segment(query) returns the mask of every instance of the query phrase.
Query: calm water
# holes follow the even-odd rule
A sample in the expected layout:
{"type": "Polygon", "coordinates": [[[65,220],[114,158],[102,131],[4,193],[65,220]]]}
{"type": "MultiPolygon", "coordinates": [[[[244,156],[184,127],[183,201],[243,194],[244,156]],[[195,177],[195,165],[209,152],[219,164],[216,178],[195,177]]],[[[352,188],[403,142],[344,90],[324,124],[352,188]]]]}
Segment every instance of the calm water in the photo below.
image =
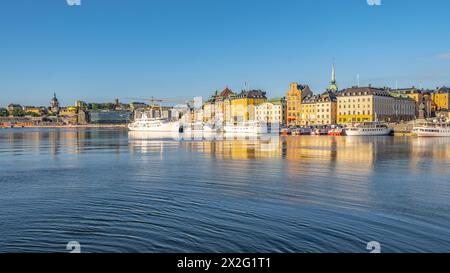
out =
{"type": "Polygon", "coordinates": [[[426,139],[395,137],[296,137],[237,140],[176,140],[169,137],[152,139],[148,136],[119,129],[77,130],[29,129],[0,130],[0,252],[67,252],[66,245],[69,241],[79,241],[83,252],[368,252],[365,245],[370,241],[380,241],[383,252],[450,252],[450,139],[426,139]]]}

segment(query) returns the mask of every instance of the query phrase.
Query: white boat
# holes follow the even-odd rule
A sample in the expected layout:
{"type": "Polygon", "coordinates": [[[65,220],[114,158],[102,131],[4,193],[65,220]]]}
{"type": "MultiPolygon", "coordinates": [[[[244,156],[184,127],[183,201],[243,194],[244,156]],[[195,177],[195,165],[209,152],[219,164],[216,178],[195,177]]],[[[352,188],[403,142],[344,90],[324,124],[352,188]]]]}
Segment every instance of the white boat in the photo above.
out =
{"type": "Polygon", "coordinates": [[[320,128],[316,128],[309,134],[317,136],[324,135],[328,135],[328,133],[329,129],[327,127],[324,127],[320,128]]]}
{"type": "Polygon", "coordinates": [[[435,121],[433,122],[427,122],[421,123],[414,127],[412,132],[418,136],[419,137],[450,137],[450,123],[448,122],[439,122],[435,121]]]}
{"type": "Polygon", "coordinates": [[[223,129],[225,133],[232,134],[267,134],[268,132],[267,125],[264,125],[257,122],[249,121],[251,122],[242,122],[235,124],[226,124],[223,129]]]}
{"type": "Polygon", "coordinates": [[[149,118],[146,113],[142,113],[142,115],[134,120],[132,123],[128,124],[129,130],[134,131],[157,132],[179,132],[180,126],[179,122],[175,121],[170,121],[166,119],[160,118],[149,118]]]}
{"type": "Polygon", "coordinates": [[[387,127],[387,125],[382,123],[376,122],[361,122],[363,123],[358,123],[346,128],[344,133],[348,136],[386,136],[391,134],[392,130],[392,129],[387,127]]]}
{"type": "Polygon", "coordinates": [[[211,126],[202,122],[194,122],[196,123],[192,123],[184,125],[183,126],[183,133],[215,133],[215,129],[213,129],[213,126],[211,126]]]}

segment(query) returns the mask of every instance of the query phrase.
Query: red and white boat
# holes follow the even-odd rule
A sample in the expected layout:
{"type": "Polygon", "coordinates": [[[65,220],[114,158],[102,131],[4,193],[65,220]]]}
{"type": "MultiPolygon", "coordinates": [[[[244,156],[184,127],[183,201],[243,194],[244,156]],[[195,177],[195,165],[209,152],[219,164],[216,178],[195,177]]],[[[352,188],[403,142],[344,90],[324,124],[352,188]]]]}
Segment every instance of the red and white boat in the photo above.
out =
{"type": "Polygon", "coordinates": [[[339,127],[333,127],[328,131],[328,135],[331,136],[341,136],[345,135],[345,130],[343,128],[339,127]]]}

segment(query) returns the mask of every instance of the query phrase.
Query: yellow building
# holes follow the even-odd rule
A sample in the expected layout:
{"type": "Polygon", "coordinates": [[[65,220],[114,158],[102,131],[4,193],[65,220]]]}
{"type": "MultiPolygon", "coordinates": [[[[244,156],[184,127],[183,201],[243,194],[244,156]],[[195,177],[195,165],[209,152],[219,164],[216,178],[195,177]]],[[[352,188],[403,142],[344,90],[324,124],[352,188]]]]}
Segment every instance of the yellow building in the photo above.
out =
{"type": "Polygon", "coordinates": [[[342,124],[347,124],[357,122],[385,121],[388,122],[413,120],[415,118],[416,108],[416,104],[414,100],[410,98],[396,97],[391,96],[389,90],[374,88],[370,87],[355,87],[347,89],[340,93],[337,100],[337,123],[342,124]]]}
{"type": "Polygon", "coordinates": [[[39,107],[29,106],[25,106],[24,108],[24,112],[27,114],[34,114],[40,116],[43,114],[43,109],[39,107]]]}
{"type": "Polygon", "coordinates": [[[305,97],[313,95],[310,89],[307,85],[300,85],[297,83],[291,83],[290,88],[287,93],[286,100],[286,112],[287,110],[286,125],[289,126],[301,125],[301,112],[302,102],[305,97]]]}
{"type": "Polygon", "coordinates": [[[231,108],[231,122],[243,122],[251,120],[255,120],[255,106],[263,103],[267,101],[266,92],[259,90],[252,90],[248,91],[243,91],[232,99],[230,104],[231,108]]]}
{"type": "Polygon", "coordinates": [[[450,94],[450,88],[446,88],[444,87],[437,90],[431,94],[431,98],[435,105],[436,109],[435,108],[436,111],[449,110],[450,101],[450,97],[449,92],[450,94]]]}
{"type": "Polygon", "coordinates": [[[316,101],[316,125],[333,125],[337,124],[337,98],[335,93],[329,90],[324,93],[320,95],[316,101]]]}
{"type": "Polygon", "coordinates": [[[310,96],[305,97],[302,102],[302,104],[300,110],[299,125],[305,126],[306,125],[313,125],[317,124],[317,106],[316,101],[317,103],[318,96],[314,95],[310,95],[310,96]]]}
{"type": "Polygon", "coordinates": [[[215,106],[214,101],[210,100],[208,100],[203,106],[203,122],[209,123],[214,121],[215,111],[215,106]]]}
{"type": "Polygon", "coordinates": [[[62,108],[61,108],[59,112],[59,116],[63,117],[66,116],[73,116],[77,115],[78,112],[78,108],[76,107],[64,107],[62,108]]]}

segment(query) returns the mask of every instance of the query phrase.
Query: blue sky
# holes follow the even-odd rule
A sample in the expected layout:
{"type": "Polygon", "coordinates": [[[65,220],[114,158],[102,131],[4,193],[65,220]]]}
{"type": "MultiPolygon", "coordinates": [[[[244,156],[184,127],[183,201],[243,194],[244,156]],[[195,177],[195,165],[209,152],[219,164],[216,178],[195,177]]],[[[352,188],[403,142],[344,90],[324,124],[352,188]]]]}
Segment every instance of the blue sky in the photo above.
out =
{"type": "Polygon", "coordinates": [[[140,97],[161,97],[168,98],[208,96],[215,90],[229,86],[236,91],[242,90],[246,81],[251,88],[265,89],[270,97],[283,96],[292,81],[309,84],[316,93],[322,92],[330,82],[331,64],[335,58],[338,84],[342,88],[356,85],[356,75],[360,73],[361,85],[395,86],[396,81],[402,86],[419,86],[419,81],[423,81],[423,86],[431,88],[441,85],[450,85],[450,24],[448,20],[449,0],[382,0],[382,6],[369,6],[366,0],[129,0],[81,0],[82,6],[68,6],[65,0],[4,0],[0,5],[0,105],[4,106],[12,102],[30,105],[48,105],[51,96],[55,91],[63,105],[72,105],[76,99],[92,101],[109,101],[115,98],[140,97]]]}

